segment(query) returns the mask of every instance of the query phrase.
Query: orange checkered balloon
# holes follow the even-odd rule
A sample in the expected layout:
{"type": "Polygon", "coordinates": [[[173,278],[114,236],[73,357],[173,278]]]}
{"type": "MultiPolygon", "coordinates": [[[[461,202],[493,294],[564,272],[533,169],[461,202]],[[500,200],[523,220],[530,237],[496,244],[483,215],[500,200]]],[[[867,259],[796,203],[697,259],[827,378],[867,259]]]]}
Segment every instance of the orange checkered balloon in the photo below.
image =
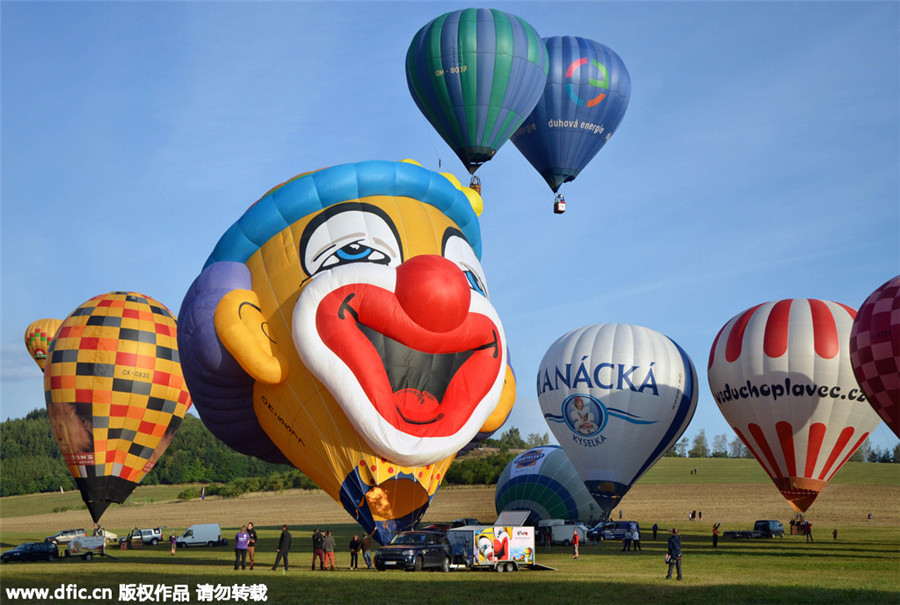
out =
{"type": "Polygon", "coordinates": [[[111,502],[122,503],[164,452],[192,402],[182,375],[177,346],[176,319],[166,307],[149,297],[133,292],[112,292],[89,299],[64,320],[50,346],[44,379],[45,397],[53,430],[64,457],[95,523],[111,502]]]}

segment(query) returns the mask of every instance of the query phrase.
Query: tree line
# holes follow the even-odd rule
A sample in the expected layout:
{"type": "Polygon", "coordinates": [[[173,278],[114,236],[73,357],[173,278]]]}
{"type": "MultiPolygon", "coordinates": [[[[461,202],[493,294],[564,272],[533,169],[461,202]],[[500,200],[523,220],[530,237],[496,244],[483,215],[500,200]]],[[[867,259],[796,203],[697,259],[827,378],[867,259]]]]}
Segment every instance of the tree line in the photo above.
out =
{"type": "MultiPolygon", "coordinates": [[[[290,466],[273,464],[236,452],[212,435],[198,418],[188,413],[167,450],[150,473],[141,481],[142,485],[194,483],[205,485],[205,495],[233,496],[249,491],[266,491],[296,488],[315,489],[315,484],[299,471],[290,466]]],[[[76,485],[64,461],[52,431],[47,410],[41,407],[29,413],[23,418],[6,420],[0,424],[0,496],[7,496],[75,489],[76,485]]],[[[533,434],[523,440],[517,428],[511,428],[497,438],[484,440],[480,445],[493,448],[490,454],[458,458],[450,467],[444,480],[446,484],[493,484],[514,455],[511,451],[547,444],[550,436],[533,434]]],[[[201,487],[185,489],[183,498],[199,497],[201,487]]]]}
{"type": "MultiPolygon", "coordinates": [[[[736,434],[730,441],[725,434],[714,435],[711,446],[706,436],[705,429],[701,429],[690,441],[686,436],[673,446],[664,456],[671,457],[702,458],[752,458],[752,454],[736,434]]],[[[868,438],[849,459],[850,461],[880,463],[900,463],[900,443],[892,449],[871,446],[868,438]]]]}

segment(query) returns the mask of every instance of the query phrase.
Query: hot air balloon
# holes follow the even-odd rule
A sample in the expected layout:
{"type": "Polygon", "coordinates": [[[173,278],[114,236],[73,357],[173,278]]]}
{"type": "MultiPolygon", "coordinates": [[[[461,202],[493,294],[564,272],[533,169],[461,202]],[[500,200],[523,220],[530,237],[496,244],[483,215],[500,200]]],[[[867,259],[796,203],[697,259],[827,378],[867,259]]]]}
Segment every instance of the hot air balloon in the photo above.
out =
{"type": "Polygon", "coordinates": [[[409,90],[419,109],[472,174],[484,163],[490,160],[532,110],[542,94],[547,74],[547,55],[545,46],[533,28],[519,17],[494,9],[464,9],[444,14],[425,25],[413,38],[406,56],[406,73],[409,90]]]}
{"type": "Polygon", "coordinates": [[[39,319],[31,323],[27,328],[24,335],[25,343],[27,349],[41,370],[44,371],[49,347],[62,321],[58,319],[39,319]]]}
{"type": "Polygon", "coordinates": [[[656,331],[636,325],[608,323],[586,326],[569,332],[552,344],[542,359],[537,376],[537,394],[546,420],[599,507],[603,519],[607,517],[634,483],[666,452],[675,444],[692,419],[697,403],[696,373],[690,358],[674,341],[656,331]]]}
{"type": "Polygon", "coordinates": [[[222,237],[182,303],[179,339],[185,376],[199,414],[211,431],[231,447],[248,454],[288,460],[313,480],[384,544],[398,531],[412,528],[422,517],[456,453],[480,432],[494,430],[514,398],[515,380],[507,362],[506,339],[497,313],[490,302],[480,261],[481,244],[478,220],[466,193],[443,176],[409,162],[371,161],[332,167],[299,176],[276,188],[252,206],[222,237]]]}
{"type": "Polygon", "coordinates": [[[92,298],[81,305],[63,321],[51,345],[44,377],[45,398],[52,427],[61,451],[95,523],[111,503],[122,503],[165,451],[191,403],[180,368],[175,319],[166,307],[149,297],[133,292],[113,292],[92,298]]]}
{"type": "Polygon", "coordinates": [[[498,479],[495,492],[495,505],[498,513],[509,510],[526,510],[530,512],[527,524],[536,525],[538,521],[547,519],[592,520],[599,517],[600,511],[575,468],[563,449],[559,446],[543,446],[530,449],[517,455],[505,468],[498,479]]]}
{"type": "Polygon", "coordinates": [[[869,402],[894,433],[900,438],[900,275],[882,285],[865,300],[853,322],[850,338],[850,358],[855,375],[869,402]]]}
{"type": "Polygon", "coordinates": [[[617,129],[628,106],[631,85],[629,73],[620,57],[608,47],[597,42],[579,37],[559,36],[544,39],[548,52],[550,68],[543,94],[532,112],[510,139],[556,194],[562,184],[573,180],[601,149],[617,129]]]}
{"type": "Polygon", "coordinates": [[[878,424],[879,420],[856,383],[849,357],[849,337],[856,310],[838,303],[812,299],[787,299],[755,306],[730,319],[716,337],[710,353],[708,375],[710,388],[722,414],[765,470],[795,511],[805,513],[831,478],[878,424]]]}

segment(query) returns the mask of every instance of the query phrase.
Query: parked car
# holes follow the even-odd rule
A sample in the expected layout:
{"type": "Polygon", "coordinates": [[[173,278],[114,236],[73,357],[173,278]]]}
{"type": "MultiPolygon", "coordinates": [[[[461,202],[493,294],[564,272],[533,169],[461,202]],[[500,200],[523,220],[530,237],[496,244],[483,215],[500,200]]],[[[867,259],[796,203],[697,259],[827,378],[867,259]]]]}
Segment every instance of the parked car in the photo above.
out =
{"type": "Polygon", "coordinates": [[[45,541],[57,544],[67,543],[76,537],[82,537],[86,535],[85,529],[65,529],[52,536],[45,538],[45,541]]]}
{"type": "Polygon", "coordinates": [[[587,538],[589,541],[596,542],[604,540],[614,540],[621,541],[629,529],[637,529],[640,533],[640,527],[638,521],[606,521],[597,524],[587,532],[587,538]]]}
{"type": "Polygon", "coordinates": [[[451,528],[461,527],[468,526],[480,525],[479,520],[472,518],[460,518],[458,519],[454,519],[451,523],[451,528]]]}
{"type": "Polygon", "coordinates": [[[413,531],[399,532],[388,545],[380,547],[375,551],[374,562],[375,566],[380,572],[388,568],[399,568],[418,571],[427,568],[437,568],[443,571],[449,571],[451,559],[451,547],[445,533],[439,532],[413,531]]]}
{"type": "Polygon", "coordinates": [[[724,532],[724,536],[732,538],[754,539],[765,538],[784,537],[784,528],[781,522],[776,520],[757,520],[754,525],[754,530],[746,530],[728,531],[724,532]]]}
{"type": "Polygon", "coordinates": [[[96,527],[93,533],[94,536],[103,536],[108,543],[116,543],[118,539],[117,534],[109,531],[102,527],[96,527]]]}
{"type": "Polygon", "coordinates": [[[446,533],[451,527],[451,523],[433,523],[415,528],[420,531],[429,531],[442,532],[446,533]]]}
{"type": "Polygon", "coordinates": [[[53,562],[59,557],[58,546],[54,542],[46,541],[44,542],[34,542],[24,543],[15,547],[11,550],[4,552],[0,556],[0,561],[4,562],[23,561],[37,561],[44,560],[53,562]]]}
{"type": "Polygon", "coordinates": [[[140,541],[144,544],[149,544],[154,546],[161,542],[163,538],[161,526],[156,528],[142,529],[137,528],[133,529],[130,538],[132,542],[140,541]]]}

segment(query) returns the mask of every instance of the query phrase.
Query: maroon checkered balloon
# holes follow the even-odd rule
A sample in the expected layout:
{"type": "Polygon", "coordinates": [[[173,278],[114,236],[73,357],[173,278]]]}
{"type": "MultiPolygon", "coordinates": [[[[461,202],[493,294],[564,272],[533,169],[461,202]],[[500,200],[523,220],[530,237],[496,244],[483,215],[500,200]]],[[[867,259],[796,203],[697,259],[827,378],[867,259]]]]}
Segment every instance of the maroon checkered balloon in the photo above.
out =
{"type": "Polygon", "coordinates": [[[869,296],[860,308],[851,329],[850,356],[856,378],[872,406],[895,434],[900,438],[900,275],[885,283],[869,296]]]}

